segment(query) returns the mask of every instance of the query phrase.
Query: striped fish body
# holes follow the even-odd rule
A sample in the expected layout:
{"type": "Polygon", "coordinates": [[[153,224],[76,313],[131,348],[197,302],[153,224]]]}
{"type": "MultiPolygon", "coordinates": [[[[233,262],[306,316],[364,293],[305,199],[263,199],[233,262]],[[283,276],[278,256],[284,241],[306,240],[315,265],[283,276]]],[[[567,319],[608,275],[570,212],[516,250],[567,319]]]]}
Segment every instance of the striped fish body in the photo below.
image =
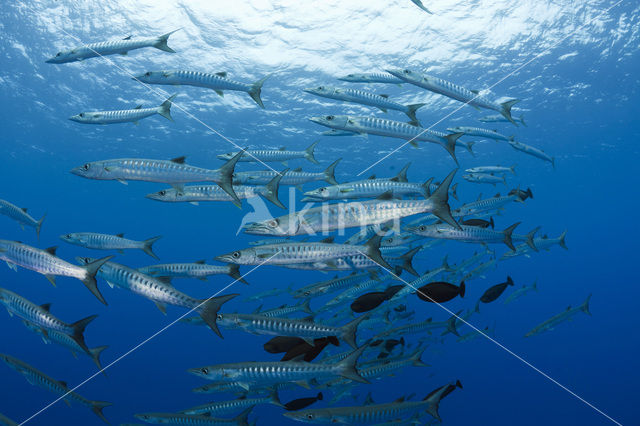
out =
{"type": "Polygon", "coordinates": [[[24,225],[36,228],[39,232],[39,228],[41,223],[42,222],[35,219],[27,213],[27,210],[19,207],[7,201],[0,199],[0,214],[4,215],[14,220],[22,225],[24,225]]]}
{"type": "Polygon", "coordinates": [[[89,232],[83,232],[81,233],[76,233],[66,234],[61,237],[64,241],[84,247],[92,249],[109,250],[132,249],[140,249],[144,246],[144,242],[128,239],[120,236],[89,232]]]}
{"type": "Polygon", "coordinates": [[[478,276],[480,276],[486,271],[496,266],[497,261],[496,259],[492,259],[479,265],[475,268],[463,276],[462,281],[468,281],[478,276]]]}
{"type": "Polygon", "coordinates": [[[375,198],[386,192],[391,191],[393,196],[398,197],[408,195],[417,195],[426,196],[427,192],[425,188],[422,184],[409,182],[398,182],[386,179],[369,179],[325,187],[306,192],[304,195],[313,199],[322,200],[356,199],[361,198],[375,198]]]}
{"type": "Polygon", "coordinates": [[[152,107],[148,108],[140,108],[121,110],[99,111],[84,112],[70,118],[73,121],[88,124],[112,124],[136,122],[159,113],[159,107],[152,107]]]}
{"type": "Polygon", "coordinates": [[[447,145],[447,140],[442,138],[435,132],[403,122],[373,117],[335,116],[328,116],[322,121],[311,120],[320,124],[328,126],[335,129],[360,134],[367,134],[397,138],[407,140],[411,140],[437,143],[443,145],[447,145]],[[332,117],[331,121],[328,117],[332,117]]]}
{"type": "Polygon", "coordinates": [[[505,180],[504,176],[500,176],[483,173],[469,173],[461,176],[466,180],[470,182],[479,183],[487,183],[491,184],[502,183],[506,184],[506,180],[505,180]]]}
{"type": "Polygon", "coordinates": [[[145,83],[165,85],[186,85],[206,88],[214,90],[222,91],[226,90],[248,92],[252,89],[252,85],[240,82],[227,78],[225,73],[208,73],[196,71],[178,70],[169,70],[165,71],[151,71],[135,78],[145,83]]]}
{"type": "Polygon", "coordinates": [[[444,328],[445,329],[449,326],[448,321],[441,321],[435,322],[428,319],[428,320],[417,323],[410,324],[385,331],[377,335],[376,338],[387,336],[402,336],[410,334],[422,333],[426,331],[440,329],[444,328]]]}
{"type": "MultiPolygon", "coordinates": [[[[248,150],[239,158],[238,162],[283,162],[294,159],[305,158],[307,157],[307,151],[294,151],[281,149],[283,150],[248,150]]],[[[230,153],[222,154],[216,157],[222,160],[229,160],[239,152],[232,152],[230,153]]]]}
{"type": "Polygon", "coordinates": [[[285,413],[286,417],[310,423],[340,424],[359,425],[373,425],[392,420],[401,418],[405,419],[411,417],[414,413],[425,410],[431,405],[430,401],[420,401],[410,402],[396,402],[361,406],[345,407],[332,407],[320,409],[308,409],[295,412],[285,413]]]}
{"type": "Polygon", "coordinates": [[[72,169],[72,173],[89,179],[106,180],[116,180],[124,182],[130,180],[177,184],[181,183],[213,181],[217,183],[220,179],[220,174],[218,170],[210,170],[189,165],[184,163],[184,157],[171,160],[140,159],[128,158],[107,160],[90,163],[72,169]]]}
{"type": "MultiPolygon", "coordinates": [[[[265,185],[270,182],[273,178],[280,174],[279,172],[268,170],[261,171],[238,172],[234,173],[233,180],[234,185],[240,184],[245,185],[265,185]]],[[[286,172],[280,181],[280,185],[299,185],[311,182],[325,180],[326,176],[324,172],[313,172],[291,171],[292,170],[286,172]]]]}
{"type": "MultiPolygon", "coordinates": [[[[311,263],[290,264],[282,265],[289,269],[308,270],[331,271],[342,271],[365,270],[374,270],[380,267],[380,265],[364,255],[357,255],[355,256],[349,256],[342,258],[334,259],[328,262],[324,261],[319,261],[311,263]]],[[[386,257],[384,257],[385,261],[390,260],[386,257]]]]}
{"type": "Polygon", "coordinates": [[[344,333],[339,327],[329,326],[316,323],[312,321],[290,319],[284,318],[275,318],[257,314],[219,314],[217,321],[219,325],[234,328],[239,328],[252,334],[297,337],[308,339],[320,338],[330,336],[340,336],[344,333]]]}
{"type": "Polygon", "coordinates": [[[466,134],[464,135],[473,136],[487,138],[499,141],[509,141],[513,139],[513,137],[508,137],[501,134],[494,130],[486,129],[476,127],[460,126],[456,126],[458,127],[448,128],[447,130],[458,133],[459,132],[466,134]]]}
{"type": "MultiPolygon", "coordinates": [[[[485,116],[480,118],[479,121],[484,122],[510,122],[508,119],[503,116],[499,114],[495,114],[497,115],[491,115],[485,116]]],[[[514,121],[523,125],[526,126],[526,124],[524,120],[522,115],[518,118],[513,118],[514,121]]]]}
{"type": "Polygon", "coordinates": [[[387,73],[381,73],[375,72],[373,73],[369,73],[349,74],[343,77],[338,78],[338,80],[350,82],[367,83],[379,83],[396,84],[400,84],[404,83],[404,81],[387,73]]]}
{"type": "Polygon", "coordinates": [[[206,415],[194,415],[179,413],[146,413],[144,414],[136,414],[135,417],[139,420],[154,424],[165,424],[191,426],[247,426],[248,424],[245,419],[243,422],[238,419],[227,419],[217,418],[206,415]]]}
{"type": "MultiPolygon", "coordinates": [[[[188,202],[193,203],[213,201],[219,201],[223,202],[235,200],[218,185],[191,185],[180,188],[168,188],[145,196],[148,198],[165,202],[188,202]]],[[[239,199],[245,199],[254,198],[265,193],[266,189],[263,185],[259,187],[254,186],[234,185],[233,189],[239,199]]]]}
{"type": "Polygon", "coordinates": [[[356,245],[315,242],[311,243],[297,242],[274,244],[256,246],[216,257],[216,260],[224,262],[248,265],[266,264],[279,265],[287,265],[301,263],[308,263],[326,261],[347,256],[365,253],[366,251],[365,247],[356,245]]]}
{"type": "Polygon", "coordinates": [[[11,315],[16,315],[22,319],[36,326],[40,329],[51,330],[57,331],[66,335],[72,335],[74,331],[70,324],[65,323],[50,313],[47,305],[41,306],[35,304],[15,293],[5,289],[0,289],[0,303],[3,304],[11,315]]]}
{"type": "Polygon", "coordinates": [[[371,277],[369,273],[354,273],[344,277],[337,278],[337,277],[330,280],[312,284],[301,288],[292,293],[294,298],[302,298],[315,297],[337,291],[346,287],[349,287],[362,281],[365,279],[371,277]]]}
{"type": "Polygon", "coordinates": [[[87,271],[80,267],[69,263],[61,259],[48,251],[35,248],[25,244],[17,242],[4,240],[0,240],[0,259],[5,261],[45,275],[55,276],[55,275],[71,277],[83,280],[87,277],[87,271]]]}
{"type": "Polygon", "coordinates": [[[328,307],[337,305],[342,303],[346,301],[351,301],[358,295],[368,290],[379,289],[384,288],[384,281],[374,280],[368,280],[357,285],[347,289],[332,299],[327,302],[321,311],[329,309],[328,307]]]}
{"type": "Polygon", "coordinates": [[[298,304],[291,306],[286,306],[278,308],[268,310],[260,311],[259,314],[265,316],[273,318],[285,317],[292,314],[299,313],[313,314],[313,310],[312,312],[309,305],[310,298],[309,300],[308,298],[298,304]]]}
{"type": "Polygon", "coordinates": [[[498,196],[465,204],[453,212],[454,216],[465,216],[487,211],[499,209],[514,201],[518,201],[519,197],[516,195],[511,195],[507,196],[498,196]]]}
{"type": "Polygon", "coordinates": [[[389,100],[388,97],[365,91],[353,89],[319,86],[321,87],[304,89],[305,92],[326,98],[349,102],[376,107],[386,112],[387,109],[395,110],[409,114],[408,113],[408,108],[404,105],[389,100]]]}
{"type": "Polygon", "coordinates": [[[210,265],[202,263],[173,263],[171,264],[165,264],[153,265],[137,269],[142,273],[154,277],[173,277],[196,278],[205,278],[211,275],[228,274],[232,273],[229,265],[210,265]]]}
{"type": "Polygon", "coordinates": [[[391,303],[397,301],[399,301],[405,297],[409,294],[415,293],[417,288],[419,288],[425,285],[434,280],[435,277],[448,270],[444,265],[440,267],[429,271],[412,281],[395,294],[390,300],[391,303]]]}
{"type": "MultiPolygon", "coordinates": [[[[418,234],[425,237],[447,239],[473,243],[502,243],[505,237],[504,232],[483,228],[465,225],[461,225],[461,229],[457,229],[445,224],[434,224],[436,225],[422,226],[414,231],[418,234]]],[[[514,235],[514,241],[517,235],[514,235]]]]}
{"type": "Polygon", "coordinates": [[[542,160],[550,162],[555,168],[555,163],[554,158],[550,156],[543,151],[535,147],[518,142],[513,141],[509,141],[509,143],[513,148],[517,150],[525,153],[542,160]]]}
{"type": "Polygon", "coordinates": [[[260,398],[242,398],[226,401],[213,402],[205,404],[185,410],[182,413],[189,415],[209,415],[213,416],[236,413],[240,410],[259,405],[273,403],[275,404],[273,397],[264,397],[260,398]]]}

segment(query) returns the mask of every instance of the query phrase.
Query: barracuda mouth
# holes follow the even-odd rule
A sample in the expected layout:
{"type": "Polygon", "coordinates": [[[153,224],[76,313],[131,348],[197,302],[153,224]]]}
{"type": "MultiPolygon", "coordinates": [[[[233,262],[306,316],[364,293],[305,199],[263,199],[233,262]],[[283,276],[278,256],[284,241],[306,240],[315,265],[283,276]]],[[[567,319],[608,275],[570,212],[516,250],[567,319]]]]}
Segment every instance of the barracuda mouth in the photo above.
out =
{"type": "Polygon", "coordinates": [[[310,117],[309,120],[317,124],[324,125],[325,125],[325,121],[324,117],[310,117]]]}

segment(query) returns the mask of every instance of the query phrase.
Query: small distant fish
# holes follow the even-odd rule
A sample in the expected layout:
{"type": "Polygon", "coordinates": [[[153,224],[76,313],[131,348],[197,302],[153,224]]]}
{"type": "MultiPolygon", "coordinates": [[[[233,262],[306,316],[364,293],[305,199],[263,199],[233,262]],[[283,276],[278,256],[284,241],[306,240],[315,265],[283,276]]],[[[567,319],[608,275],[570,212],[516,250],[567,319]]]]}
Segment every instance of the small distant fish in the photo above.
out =
{"type": "Polygon", "coordinates": [[[395,347],[399,345],[403,346],[405,345],[405,341],[403,337],[399,338],[401,339],[387,339],[385,342],[384,347],[387,352],[392,352],[395,347]]]}
{"type": "Polygon", "coordinates": [[[515,149],[535,157],[551,163],[554,169],[555,167],[555,158],[550,156],[543,151],[535,147],[518,142],[512,141],[507,142],[515,149]]]}
{"type": "Polygon", "coordinates": [[[543,332],[553,330],[557,325],[561,323],[572,319],[578,313],[582,312],[588,315],[592,315],[589,309],[589,302],[591,297],[591,293],[584,302],[583,304],[575,308],[569,306],[565,311],[554,316],[535,327],[524,336],[528,337],[539,334],[543,332]]]}
{"type": "MultiPolygon", "coordinates": [[[[489,115],[480,118],[479,121],[486,122],[511,122],[502,115],[489,115]]],[[[513,118],[513,119],[516,123],[520,123],[526,127],[528,126],[525,122],[522,113],[519,118],[513,118]]]]}
{"type": "Polygon", "coordinates": [[[383,83],[396,84],[401,85],[404,81],[387,73],[377,72],[372,73],[354,73],[338,78],[338,80],[350,82],[365,83],[383,83]]]}
{"type": "Polygon", "coordinates": [[[519,189],[514,193],[507,196],[501,196],[497,194],[493,197],[485,199],[479,199],[476,201],[467,203],[452,212],[457,216],[467,216],[494,210],[498,210],[512,202],[524,202],[524,199],[520,195],[519,189]]]}
{"type": "Polygon", "coordinates": [[[175,51],[169,47],[167,43],[169,36],[179,30],[178,29],[155,38],[139,39],[131,39],[131,36],[119,40],[89,44],[77,47],[73,49],[58,52],[55,56],[45,61],[47,63],[59,64],[80,61],[90,58],[115,54],[126,55],[132,50],[148,47],[153,47],[166,52],[175,53],[175,51]]]}
{"type": "Polygon", "coordinates": [[[91,249],[106,250],[117,250],[122,254],[124,249],[140,249],[153,258],[158,259],[157,255],[152,251],[152,245],[162,237],[160,236],[153,237],[142,241],[131,240],[124,237],[124,234],[113,235],[88,232],[72,233],[61,235],[60,238],[64,241],[72,244],[91,249]]]}
{"type": "Polygon", "coordinates": [[[261,99],[261,93],[262,87],[269,75],[251,84],[244,83],[227,78],[227,72],[209,73],[196,71],[176,70],[164,70],[162,71],[150,71],[132,78],[138,81],[149,84],[172,85],[187,85],[206,88],[214,90],[219,96],[223,96],[223,91],[225,90],[246,92],[259,106],[264,109],[264,105],[261,99]]]}
{"type": "Polygon", "coordinates": [[[503,176],[496,176],[491,174],[483,173],[468,173],[461,176],[466,180],[470,182],[479,183],[487,183],[491,184],[495,186],[496,183],[502,183],[506,186],[506,178],[503,176]]]}
{"type": "Polygon", "coordinates": [[[514,291],[505,299],[504,304],[508,304],[532,291],[538,291],[537,285],[537,281],[536,281],[530,286],[528,286],[524,285],[520,288],[514,291]]]}
{"type": "Polygon", "coordinates": [[[430,10],[425,7],[421,0],[411,0],[414,4],[424,11],[430,14],[433,14],[430,10]]]}
{"type": "MultiPolygon", "coordinates": [[[[314,164],[319,164],[314,155],[314,149],[319,142],[316,141],[303,151],[290,151],[283,147],[277,150],[245,150],[238,161],[241,162],[281,162],[285,163],[289,160],[303,158],[314,164]]],[[[230,152],[223,154],[217,155],[217,158],[224,160],[229,160],[239,153],[237,152],[230,152]]]]}
{"type": "Polygon", "coordinates": [[[487,289],[480,298],[476,305],[475,312],[479,312],[479,303],[490,303],[496,300],[506,290],[507,286],[513,286],[514,282],[510,276],[507,276],[507,281],[493,286],[487,289]]]}
{"type": "Polygon", "coordinates": [[[176,95],[172,95],[159,106],[150,108],[144,108],[140,105],[133,109],[123,110],[100,111],[82,112],[69,118],[72,121],[85,124],[100,124],[98,125],[125,123],[131,122],[138,125],[139,120],[158,114],[162,116],[170,121],[174,121],[170,114],[170,110],[172,102],[176,95]]]}
{"type": "Polygon", "coordinates": [[[310,315],[314,314],[310,306],[310,299],[305,299],[297,304],[288,306],[286,304],[274,309],[264,310],[257,312],[261,315],[273,317],[277,317],[286,316],[295,313],[305,313],[310,315]]]}
{"type": "Polygon", "coordinates": [[[156,424],[190,425],[205,426],[209,425],[222,426],[249,426],[248,417],[253,407],[249,407],[236,417],[227,419],[212,417],[208,415],[193,415],[181,413],[149,413],[135,414],[134,417],[147,423],[156,424]]]}
{"type": "Polygon", "coordinates": [[[34,227],[36,230],[38,240],[39,239],[42,223],[46,215],[45,215],[39,220],[35,219],[29,215],[26,208],[20,208],[9,202],[4,200],[0,200],[0,214],[4,215],[18,222],[24,230],[24,225],[34,227]]]}
{"type": "Polygon", "coordinates": [[[361,313],[369,311],[381,305],[383,302],[388,300],[396,294],[399,290],[403,288],[403,284],[390,287],[384,291],[367,293],[360,296],[350,305],[352,312],[361,313]]]}
{"type": "Polygon", "coordinates": [[[416,293],[420,299],[427,302],[442,303],[449,301],[458,296],[464,297],[465,293],[465,284],[463,280],[459,286],[445,282],[433,282],[419,288],[416,293]]]}
{"type": "Polygon", "coordinates": [[[510,167],[496,166],[482,166],[470,168],[465,170],[466,172],[471,173],[490,173],[488,174],[497,173],[507,173],[509,172],[515,175],[515,165],[510,167]]]}
{"type": "Polygon", "coordinates": [[[191,278],[194,278],[205,281],[209,276],[214,275],[225,274],[245,284],[249,283],[241,277],[239,270],[239,266],[234,264],[230,264],[222,266],[218,265],[207,265],[204,260],[200,260],[193,263],[176,263],[152,265],[137,269],[144,274],[156,277],[191,278]]]}
{"type": "Polygon", "coordinates": [[[104,416],[102,411],[104,408],[112,405],[112,403],[101,401],[97,401],[89,400],[78,394],[70,390],[66,382],[56,380],[52,378],[17,358],[4,354],[0,354],[0,359],[6,363],[11,368],[23,375],[30,384],[40,387],[60,396],[64,396],[64,400],[69,404],[73,401],[90,408],[101,420],[108,424],[109,423],[104,416]]]}
{"type": "Polygon", "coordinates": [[[523,201],[527,199],[528,198],[532,198],[533,200],[533,195],[530,188],[527,188],[527,190],[514,189],[510,191],[509,191],[508,195],[516,195],[523,201]]]}
{"type": "Polygon", "coordinates": [[[461,220],[460,223],[464,225],[471,226],[473,226],[483,228],[487,228],[491,227],[491,229],[494,229],[494,225],[493,217],[490,217],[490,220],[488,221],[481,219],[473,219],[461,220]]]}
{"type": "Polygon", "coordinates": [[[323,180],[330,184],[334,185],[338,184],[335,178],[335,170],[338,164],[343,159],[339,158],[331,164],[322,172],[306,172],[299,168],[292,170],[287,169],[281,172],[270,170],[244,171],[234,173],[233,178],[234,185],[240,184],[253,185],[266,185],[277,176],[281,176],[280,185],[296,185],[301,191],[301,186],[306,183],[323,180]]]}
{"type": "MultiPolygon", "coordinates": [[[[242,409],[252,408],[257,405],[266,404],[272,404],[279,407],[283,407],[278,396],[277,389],[273,389],[266,397],[244,397],[226,401],[217,401],[204,404],[181,411],[181,414],[187,414],[191,416],[212,416],[210,417],[235,413],[242,409]]],[[[221,423],[201,423],[203,424],[213,424],[218,425],[221,423]]],[[[235,424],[240,425],[243,423],[232,423],[235,424]]],[[[200,423],[195,423],[199,425],[200,423]]]]}
{"type": "Polygon", "coordinates": [[[323,400],[323,395],[320,391],[317,396],[313,397],[302,398],[296,399],[284,404],[284,408],[288,411],[295,411],[303,409],[313,404],[318,401],[323,400]]]}

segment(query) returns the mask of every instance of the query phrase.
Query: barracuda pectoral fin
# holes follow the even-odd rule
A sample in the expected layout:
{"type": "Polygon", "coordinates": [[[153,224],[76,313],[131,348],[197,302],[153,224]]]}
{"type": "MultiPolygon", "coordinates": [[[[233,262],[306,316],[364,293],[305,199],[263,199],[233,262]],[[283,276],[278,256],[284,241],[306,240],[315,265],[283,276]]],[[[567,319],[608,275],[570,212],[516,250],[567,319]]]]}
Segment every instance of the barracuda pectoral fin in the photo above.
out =
{"type": "Polygon", "coordinates": [[[43,275],[48,279],[55,288],[56,285],[56,279],[55,275],[47,274],[43,275]]]}
{"type": "Polygon", "coordinates": [[[124,185],[128,185],[128,183],[125,179],[119,178],[115,180],[119,181],[118,182],[124,185]]]}
{"type": "Polygon", "coordinates": [[[110,287],[111,288],[115,288],[115,284],[114,283],[110,281],[106,281],[107,283],[110,287]]]}
{"type": "Polygon", "coordinates": [[[200,204],[198,202],[192,201],[188,203],[195,206],[197,206],[200,204]]]}
{"type": "Polygon", "coordinates": [[[308,381],[306,380],[302,380],[298,381],[295,381],[294,383],[306,389],[311,389],[311,387],[308,381]]]}
{"type": "Polygon", "coordinates": [[[224,97],[224,92],[221,90],[214,90],[216,94],[218,94],[220,97],[224,97]]]}
{"type": "Polygon", "coordinates": [[[6,261],[5,262],[9,268],[16,272],[17,272],[17,265],[13,263],[6,261]]]}
{"type": "Polygon", "coordinates": [[[167,306],[166,304],[162,302],[154,301],[155,306],[166,316],[167,306]]]}

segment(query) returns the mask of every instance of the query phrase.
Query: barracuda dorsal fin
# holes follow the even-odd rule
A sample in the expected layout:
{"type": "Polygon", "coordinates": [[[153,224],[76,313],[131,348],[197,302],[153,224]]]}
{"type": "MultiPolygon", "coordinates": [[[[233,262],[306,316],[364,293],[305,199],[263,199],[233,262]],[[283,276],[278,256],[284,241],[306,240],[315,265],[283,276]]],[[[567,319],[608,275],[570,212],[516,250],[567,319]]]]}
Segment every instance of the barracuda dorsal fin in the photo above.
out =
{"type": "Polygon", "coordinates": [[[322,243],[332,243],[334,242],[334,238],[335,237],[332,236],[328,237],[320,241],[322,243]]]}
{"type": "Polygon", "coordinates": [[[179,164],[185,164],[186,156],[181,156],[172,159],[169,161],[179,164]]]}
{"type": "Polygon", "coordinates": [[[291,171],[294,172],[302,172],[302,169],[303,168],[299,167],[293,170],[291,171]]]}
{"type": "Polygon", "coordinates": [[[57,247],[58,246],[53,246],[43,250],[50,254],[55,256],[56,255],[57,247]]]}
{"type": "Polygon", "coordinates": [[[172,280],[171,282],[172,277],[166,276],[163,276],[159,277],[153,277],[157,280],[165,284],[166,285],[173,287],[172,280]]]}
{"type": "Polygon", "coordinates": [[[65,381],[58,381],[60,385],[62,385],[64,388],[68,388],[68,383],[65,381]]]}
{"type": "Polygon", "coordinates": [[[278,151],[285,151],[286,149],[286,147],[284,146],[280,147],[279,146],[278,151]]]}
{"type": "Polygon", "coordinates": [[[224,92],[221,90],[214,90],[216,93],[217,94],[221,97],[224,97],[224,92]]]}
{"type": "Polygon", "coordinates": [[[50,311],[51,303],[47,303],[40,305],[40,307],[48,312],[50,311]]]}
{"type": "Polygon", "coordinates": [[[368,180],[371,180],[376,179],[376,174],[372,174],[369,178],[368,176],[368,180]]]}
{"type": "Polygon", "coordinates": [[[389,95],[387,94],[380,94],[378,95],[384,98],[389,98],[389,95]]]}
{"type": "Polygon", "coordinates": [[[387,191],[386,191],[377,197],[376,200],[389,200],[393,199],[393,191],[391,190],[387,191]]]}
{"type": "Polygon", "coordinates": [[[133,109],[141,109],[142,108],[142,104],[140,104],[138,105],[133,109]]]}
{"type": "Polygon", "coordinates": [[[479,91],[477,90],[470,90],[471,92],[477,95],[479,94],[479,91]]]}
{"type": "Polygon", "coordinates": [[[124,237],[124,233],[123,233],[116,234],[117,237],[122,238],[124,237]]]}
{"type": "Polygon", "coordinates": [[[21,208],[21,210],[25,213],[27,213],[27,208],[21,208]]]}
{"type": "Polygon", "coordinates": [[[218,76],[219,76],[223,78],[226,78],[227,76],[227,72],[218,72],[214,74],[218,76]]]}
{"type": "Polygon", "coordinates": [[[199,260],[197,261],[193,262],[196,264],[205,264],[205,260],[199,260]]]}

